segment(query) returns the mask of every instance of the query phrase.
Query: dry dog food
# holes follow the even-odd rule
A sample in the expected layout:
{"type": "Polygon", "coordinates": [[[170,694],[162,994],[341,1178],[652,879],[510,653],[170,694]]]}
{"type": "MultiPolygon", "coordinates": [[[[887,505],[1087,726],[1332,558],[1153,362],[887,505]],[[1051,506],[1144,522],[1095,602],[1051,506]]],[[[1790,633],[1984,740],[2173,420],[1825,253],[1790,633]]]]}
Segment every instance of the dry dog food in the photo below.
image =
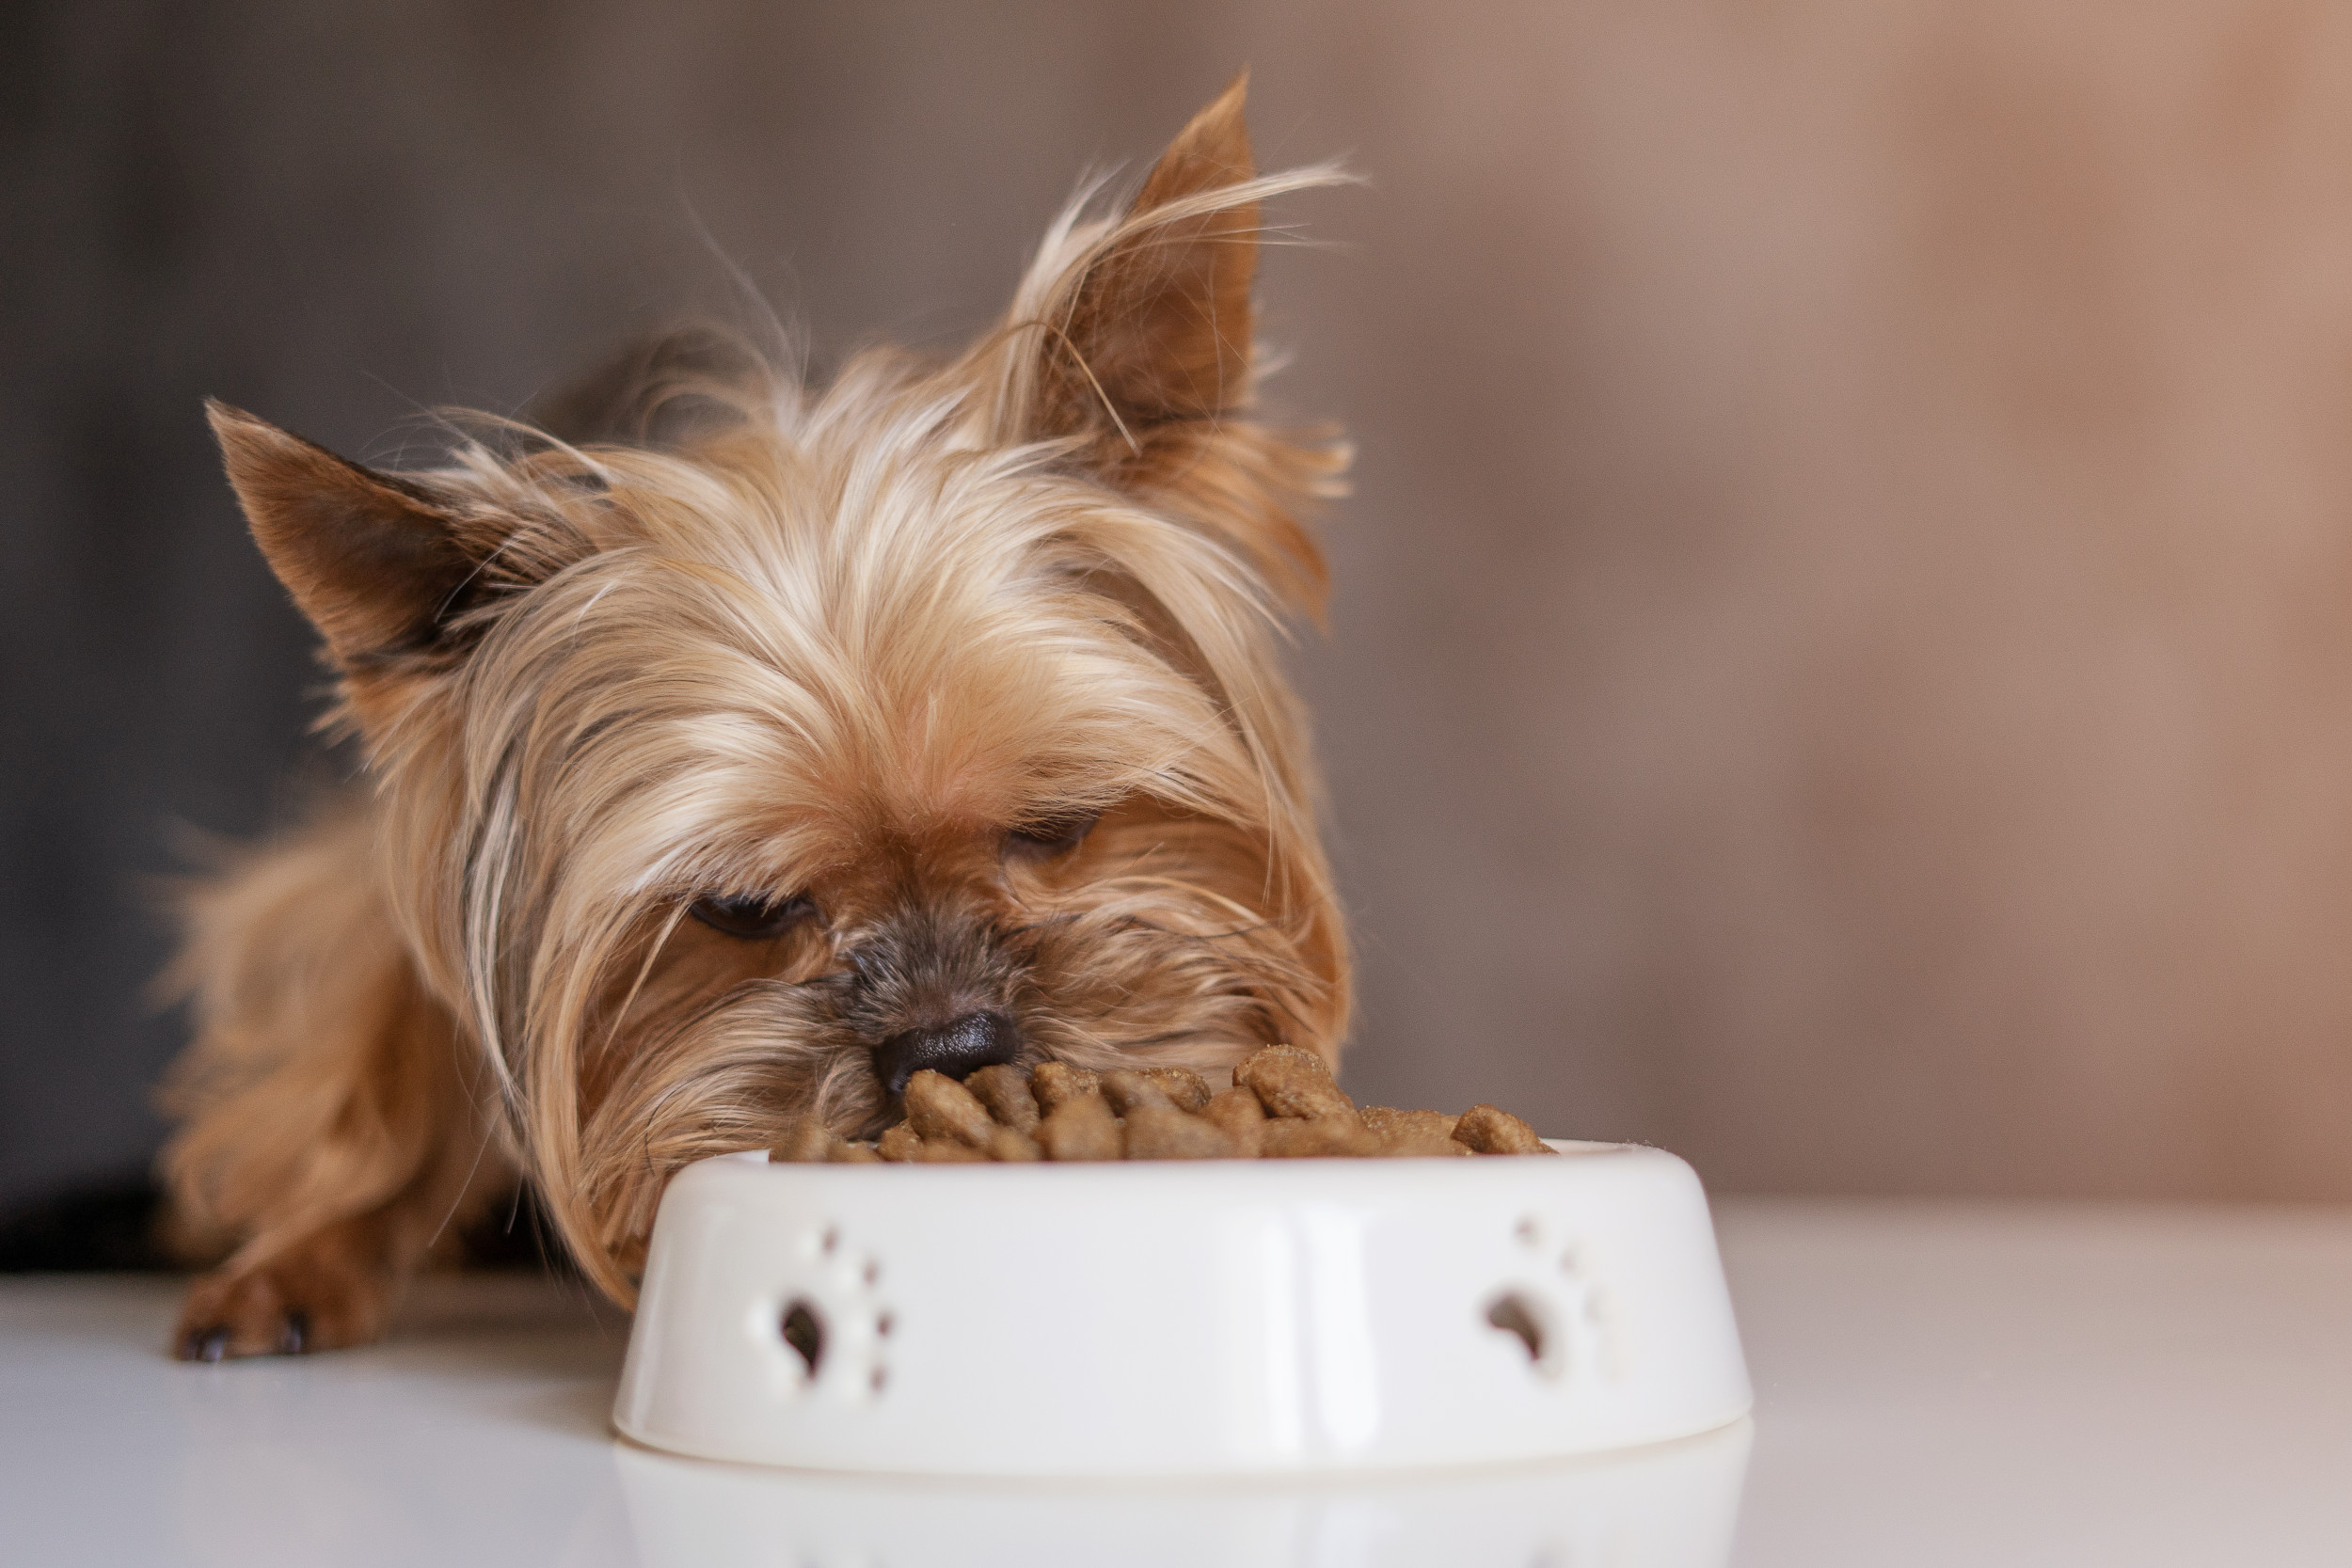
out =
{"type": "Polygon", "coordinates": [[[1339,1088],[1323,1058],[1300,1048],[1272,1044],[1236,1068],[1233,1087],[1216,1092],[1189,1069],[1155,1067],[1104,1071],[1048,1061],[1031,1069],[1004,1065],[982,1068],[962,1083],[932,1070],[914,1073],[904,1089],[905,1118],[870,1143],[840,1139],[813,1117],[800,1120],[770,1154],[774,1161],[944,1163],[1318,1157],[1426,1157],[1554,1153],[1523,1119],[1484,1103],[1455,1117],[1433,1111],[1359,1106],[1339,1088]]]}

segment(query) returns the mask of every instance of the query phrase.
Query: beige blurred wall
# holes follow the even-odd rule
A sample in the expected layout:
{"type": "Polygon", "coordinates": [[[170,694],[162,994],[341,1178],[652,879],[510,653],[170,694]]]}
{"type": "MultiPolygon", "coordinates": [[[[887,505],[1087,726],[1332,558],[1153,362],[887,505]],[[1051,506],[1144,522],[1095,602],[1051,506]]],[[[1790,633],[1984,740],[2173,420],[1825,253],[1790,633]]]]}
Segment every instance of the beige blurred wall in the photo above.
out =
{"type": "MultiPolygon", "coordinates": [[[[326,8],[252,0],[160,35],[164,8],[91,11],[59,44],[80,60],[149,62],[86,113],[94,148],[126,123],[198,171],[170,291],[120,349],[131,378],[165,364],[310,434],[361,451],[415,399],[513,405],[605,340],[724,290],[722,250],[829,350],[882,332],[945,341],[987,318],[1085,161],[1144,158],[1244,61],[1268,161],[1346,155],[1370,185],[1292,204],[1308,240],[1266,267],[1266,325],[1298,358],[1271,391],[1289,413],[1344,418],[1361,444],[1358,496],[1329,521],[1339,594],[1332,634],[1299,654],[1318,710],[1362,959],[1363,1020],[1348,1077],[1359,1096],[1422,1104],[1495,1099],[1560,1132],[1664,1142],[1724,1189],[2352,1196],[2352,12],[2328,5],[1856,3],[1188,6],[617,4],[326,8]]],[[[199,738],[232,695],[200,685],[175,709],[199,738]]],[[[57,329],[69,348],[119,321],[95,306],[57,329]]],[[[98,160],[91,192],[156,176],[98,160]]],[[[183,652],[157,679],[217,668],[183,652]]],[[[183,493],[213,496],[198,452],[183,493]]]]}
{"type": "Polygon", "coordinates": [[[1265,113],[1355,148],[1376,190],[1317,219],[1354,249],[1286,268],[1278,300],[1311,328],[1295,393],[1343,404],[1364,437],[1363,497],[1336,532],[1344,596],[1333,651],[1314,663],[1367,951],[1362,1085],[1418,1102],[1474,1084],[1566,1128],[1663,1141],[1727,1188],[2344,1196],[2352,1190],[2352,12],[2324,5],[1595,5],[1324,13],[1262,34],[1265,113]]]}

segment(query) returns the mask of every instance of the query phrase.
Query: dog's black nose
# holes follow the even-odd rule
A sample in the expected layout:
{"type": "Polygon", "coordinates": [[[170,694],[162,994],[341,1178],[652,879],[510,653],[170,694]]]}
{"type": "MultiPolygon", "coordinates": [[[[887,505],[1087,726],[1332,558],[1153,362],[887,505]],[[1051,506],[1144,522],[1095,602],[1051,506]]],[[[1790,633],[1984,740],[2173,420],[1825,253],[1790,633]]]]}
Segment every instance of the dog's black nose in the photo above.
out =
{"type": "Polygon", "coordinates": [[[1021,1037],[1012,1020],[997,1012],[975,1012],[940,1026],[911,1029],[894,1035],[873,1050],[875,1070],[893,1097],[902,1093],[909,1079],[918,1070],[935,1069],[960,1081],[983,1066],[1011,1062],[1017,1054],[1021,1037]]]}

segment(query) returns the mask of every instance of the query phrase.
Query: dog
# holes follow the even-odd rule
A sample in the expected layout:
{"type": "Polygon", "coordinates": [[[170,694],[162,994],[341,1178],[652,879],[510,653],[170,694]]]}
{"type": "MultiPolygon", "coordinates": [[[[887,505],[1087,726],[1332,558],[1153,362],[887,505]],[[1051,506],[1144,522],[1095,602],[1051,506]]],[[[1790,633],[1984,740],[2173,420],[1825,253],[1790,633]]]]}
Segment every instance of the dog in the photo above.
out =
{"type": "Polygon", "coordinates": [[[1329,429],[1289,430],[1256,418],[1252,288],[1265,200],[1343,178],[1331,166],[1257,174],[1239,78],[1178,135],[1124,208],[1104,214],[1082,195],[1053,223],[1001,323],[954,357],[865,351],[820,387],[687,334],[632,357],[600,418],[474,426],[430,472],[375,472],[219,403],[209,415],[255,541],[320,638],[335,689],[327,725],[358,742],[358,787],[193,893],[178,977],[198,1027],[165,1092],[180,1125],[161,1162],[179,1237],[220,1262],[188,1289],[172,1349],[190,1360],[310,1352],[376,1338],[404,1281],[465,1225],[528,1191],[585,1277],[627,1306],[665,1178],[691,1160],[769,1146],[804,1113],[853,1136],[886,1125],[909,1074],[1005,1062],[1219,1067],[1277,1039],[1337,1059],[1351,1007],[1347,939],[1324,847],[1308,725],[1278,657],[1286,626],[1321,620],[1327,573],[1307,523],[1340,488],[1348,451],[1329,429]]]}

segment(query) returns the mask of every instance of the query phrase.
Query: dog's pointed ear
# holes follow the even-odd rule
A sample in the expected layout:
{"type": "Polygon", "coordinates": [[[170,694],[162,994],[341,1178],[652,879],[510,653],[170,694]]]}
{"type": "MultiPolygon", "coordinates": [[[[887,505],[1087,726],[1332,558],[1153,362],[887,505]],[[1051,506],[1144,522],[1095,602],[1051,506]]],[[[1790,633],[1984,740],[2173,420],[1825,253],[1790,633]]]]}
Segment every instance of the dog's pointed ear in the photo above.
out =
{"type": "Polygon", "coordinates": [[[1001,444],[1070,439],[1076,468],[1195,524],[1251,561],[1277,598],[1310,616],[1319,616],[1327,581],[1321,553],[1299,521],[1300,513],[1337,494],[1348,451],[1333,432],[1276,430],[1249,417],[1256,373],[1252,295],[1263,198],[1346,181],[1329,165],[1258,177],[1245,122],[1246,71],[1182,131],[1154,166],[1129,208],[1113,219],[1086,221],[1078,202],[1050,229],[1001,328],[979,350],[989,434],[1001,444]]]}
{"type": "Polygon", "coordinates": [[[223,403],[207,401],[207,416],[221,448],[229,478],[262,552],[296,604],[319,630],[339,666],[351,673],[435,649],[452,617],[466,608],[482,562],[447,500],[410,480],[367,468],[223,403]]]}
{"type": "Polygon", "coordinates": [[[1255,167],[1245,119],[1246,70],[1182,131],[1158,160],[1130,207],[1035,300],[1037,322],[1030,351],[1037,356],[1021,434],[1034,440],[1098,431],[1132,448],[1149,428],[1173,420],[1212,419],[1243,405],[1251,387],[1252,298],[1261,209],[1256,198],[1219,199],[1253,180],[1255,167]]]}

